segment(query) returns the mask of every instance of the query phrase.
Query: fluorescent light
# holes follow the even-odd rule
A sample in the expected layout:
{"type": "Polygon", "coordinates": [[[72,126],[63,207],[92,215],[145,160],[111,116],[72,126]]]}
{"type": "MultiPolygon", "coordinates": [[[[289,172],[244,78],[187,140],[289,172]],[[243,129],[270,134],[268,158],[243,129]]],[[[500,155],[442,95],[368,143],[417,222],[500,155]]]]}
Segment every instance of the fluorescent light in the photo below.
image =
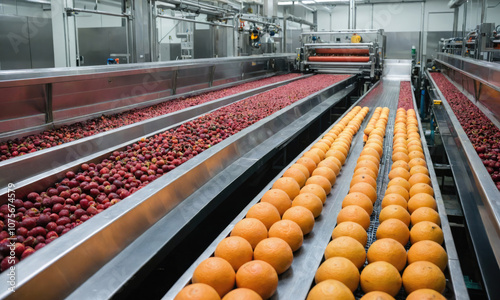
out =
{"type": "Polygon", "coordinates": [[[282,6],[287,5],[293,5],[293,1],[285,1],[283,2],[278,2],[278,5],[282,6]]]}
{"type": "Polygon", "coordinates": [[[316,0],[316,2],[321,3],[332,3],[345,2],[349,2],[349,0],[316,0]]]}
{"type": "Polygon", "coordinates": [[[303,0],[302,3],[305,4],[314,4],[317,2],[313,0],[303,0]]]}

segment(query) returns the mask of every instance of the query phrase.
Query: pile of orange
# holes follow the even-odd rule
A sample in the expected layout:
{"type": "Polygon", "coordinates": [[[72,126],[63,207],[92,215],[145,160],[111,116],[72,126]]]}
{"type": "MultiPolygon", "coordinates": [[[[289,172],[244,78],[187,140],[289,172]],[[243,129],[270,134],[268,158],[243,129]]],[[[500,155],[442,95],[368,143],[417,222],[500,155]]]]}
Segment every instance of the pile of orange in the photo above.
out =
{"type": "Polygon", "coordinates": [[[265,193],[259,202],[249,209],[245,218],[235,224],[230,236],[220,242],[213,256],[200,263],[193,273],[192,284],[184,288],[178,295],[179,299],[185,299],[179,296],[195,291],[200,294],[205,293],[208,300],[214,293],[221,298],[234,299],[245,296],[250,298],[252,292],[263,299],[270,298],[276,291],[278,284],[278,275],[286,271],[293,263],[293,252],[301,247],[304,236],[313,230],[315,220],[321,213],[325,201],[332,188],[348,154],[353,136],[359,129],[369,109],[356,106],[348,113],[327,133],[307,151],[273,183],[272,188],[265,193]]]}
{"type": "Polygon", "coordinates": [[[389,183],[382,204],[382,210],[379,215],[380,224],[376,233],[377,240],[369,248],[367,252],[368,265],[360,275],[361,286],[364,292],[381,291],[395,296],[403,285],[408,294],[418,291],[415,295],[432,295],[444,292],[445,284],[445,277],[443,273],[447,263],[447,257],[445,249],[440,245],[443,241],[443,234],[439,226],[440,220],[432,186],[423,151],[415,111],[401,108],[397,110],[394,130],[392,158],[393,162],[389,177],[389,183]],[[410,240],[411,246],[408,252],[404,249],[410,240]],[[376,268],[368,268],[374,264],[378,264],[376,268]],[[377,280],[373,281],[373,276],[377,276],[377,280]]]}
{"type": "Polygon", "coordinates": [[[383,144],[389,109],[377,107],[364,132],[366,136],[364,140],[366,143],[357,163],[353,177],[351,181],[349,194],[343,199],[342,208],[337,217],[337,225],[332,233],[332,240],[328,245],[325,251],[325,260],[318,269],[315,276],[316,285],[310,292],[307,299],[321,299],[330,297],[334,294],[339,295],[344,295],[345,299],[354,299],[353,293],[358,287],[360,280],[359,269],[364,265],[366,260],[365,245],[367,241],[367,230],[370,225],[370,216],[373,211],[373,205],[377,199],[376,189],[377,185],[376,180],[379,169],[380,159],[382,155],[383,144]]]}

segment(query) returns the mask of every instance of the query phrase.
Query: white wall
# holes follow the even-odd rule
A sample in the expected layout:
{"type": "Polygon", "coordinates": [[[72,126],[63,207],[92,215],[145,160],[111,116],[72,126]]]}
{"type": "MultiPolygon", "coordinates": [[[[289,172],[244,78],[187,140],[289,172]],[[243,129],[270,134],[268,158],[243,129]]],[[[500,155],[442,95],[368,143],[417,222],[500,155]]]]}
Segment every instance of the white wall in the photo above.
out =
{"type": "MultiPolygon", "coordinates": [[[[83,13],[79,13],[77,16],[77,20],[78,28],[88,28],[111,27],[122,27],[122,18],[113,16],[102,15],[83,13]]],[[[102,11],[114,13],[122,13],[121,3],[117,1],[113,3],[108,2],[102,3],[98,3],[97,10],[102,11]]],[[[95,5],[95,1],[83,0],[79,0],[75,1],[75,8],[85,8],[90,10],[94,10],[95,5]]]]}

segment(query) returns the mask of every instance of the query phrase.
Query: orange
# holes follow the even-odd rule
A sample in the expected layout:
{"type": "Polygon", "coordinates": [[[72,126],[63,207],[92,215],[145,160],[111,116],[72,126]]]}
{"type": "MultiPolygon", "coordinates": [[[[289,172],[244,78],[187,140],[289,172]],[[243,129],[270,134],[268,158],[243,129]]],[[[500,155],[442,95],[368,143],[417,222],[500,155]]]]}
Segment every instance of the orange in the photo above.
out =
{"type": "Polygon", "coordinates": [[[317,154],[320,159],[317,163],[319,163],[319,161],[323,160],[325,156],[325,152],[329,150],[328,149],[324,150],[323,150],[319,148],[313,148],[315,147],[311,148],[308,152],[317,154]]]}
{"type": "Polygon", "coordinates": [[[399,185],[393,185],[389,187],[386,190],[385,194],[398,194],[404,197],[407,202],[410,199],[408,190],[403,187],[399,185]]]}
{"type": "Polygon", "coordinates": [[[383,152],[383,146],[382,142],[377,141],[373,141],[370,139],[369,138],[366,144],[365,143],[365,148],[371,148],[375,150],[376,150],[380,157],[382,156],[383,152]]]}
{"type": "Polygon", "coordinates": [[[416,173],[412,175],[408,181],[410,184],[412,186],[418,183],[423,183],[429,185],[431,184],[431,180],[429,176],[425,174],[421,173],[416,173]]]}
{"type": "MultiPolygon", "coordinates": [[[[423,153],[423,152],[415,150],[413,151],[411,151],[408,155],[409,158],[411,159],[418,158],[425,159],[425,157],[423,153]]],[[[413,146],[415,146],[414,144],[413,146]]]]}
{"type": "Polygon", "coordinates": [[[237,288],[226,294],[222,300],[262,300],[261,296],[254,291],[246,288],[237,288]]]}
{"type": "Polygon", "coordinates": [[[305,235],[312,231],[314,227],[315,221],[313,213],[308,209],[304,207],[300,206],[294,206],[286,211],[283,215],[283,220],[289,220],[293,221],[299,225],[301,229],[303,234],[305,235]]]}
{"type": "Polygon", "coordinates": [[[337,159],[341,162],[342,166],[344,164],[346,159],[346,155],[342,152],[338,150],[334,149],[330,150],[325,154],[325,157],[333,157],[337,159]]]}
{"type": "Polygon", "coordinates": [[[410,176],[410,173],[405,168],[401,167],[396,167],[390,171],[388,175],[389,179],[390,180],[391,180],[397,177],[400,177],[406,180],[409,180],[410,176]]]}
{"type": "Polygon", "coordinates": [[[376,239],[388,238],[392,238],[400,243],[404,246],[408,243],[410,232],[406,224],[401,221],[397,219],[388,219],[380,224],[376,232],[376,239]]]}
{"type": "Polygon", "coordinates": [[[307,179],[303,172],[300,170],[296,168],[289,168],[284,172],[282,177],[289,177],[294,179],[299,185],[299,187],[302,187],[305,183],[307,179]]]}
{"type": "Polygon", "coordinates": [[[292,202],[292,207],[296,207],[299,206],[303,207],[307,209],[312,213],[314,218],[318,217],[321,213],[323,208],[323,204],[320,198],[315,195],[316,194],[308,193],[300,193],[292,202]]]}
{"type": "MultiPolygon", "coordinates": [[[[331,186],[330,181],[326,178],[322,176],[318,175],[314,175],[307,179],[306,184],[307,185],[312,184],[316,184],[321,186],[325,191],[326,195],[328,195],[329,194],[331,190],[331,186]]],[[[300,190],[299,188],[299,191],[296,193],[299,194],[300,190]]]]}
{"type": "Polygon", "coordinates": [[[268,263],[276,270],[277,274],[280,274],[286,271],[291,265],[293,261],[293,254],[292,250],[288,244],[284,240],[275,237],[271,237],[263,240],[255,247],[254,254],[254,259],[264,261],[268,263]]]}
{"type": "Polygon", "coordinates": [[[321,168],[324,167],[328,168],[334,172],[335,176],[336,176],[340,173],[340,169],[338,165],[334,162],[331,160],[324,160],[318,164],[317,168],[321,168]]]}
{"type": "Polygon", "coordinates": [[[307,193],[311,193],[317,196],[321,201],[323,204],[326,200],[326,193],[324,189],[320,185],[316,184],[307,184],[309,185],[305,185],[300,191],[300,194],[307,193]]]}
{"type": "Polygon", "coordinates": [[[316,144],[321,145],[320,143],[323,143],[326,144],[329,148],[333,142],[331,139],[325,138],[323,138],[319,140],[318,141],[316,144]]]}
{"type": "Polygon", "coordinates": [[[405,249],[400,243],[393,239],[389,238],[382,238],[384,239],[379,239],[372,243],[367,252],[368,263],[372,263],[378,261],[383,261],[387,262],[391,264],[400,272],[405,268],[407,259],[407,254],[405,249]]]}
{"type": "Polygon", "coordinates": [[[428,167],[418,165],[413,167],[410,170],[410,175],[412,176],[418,173],[422,173],[428,176],[429,176],[429,172],[427,168],[428,167]]]}
{"type": "Polygon", "coordinates": [[[315,176],[321,176],[329,180],[330,184],[330,188],[335,184],[336,180],[336,175],[334,171],[327,167],[322,167],[318,166],[313,172],[312,174],[313,178],[315,176]]]}
{"type": "Polygon", "coordinates": [[[411,264],[417,261],[427,261],[432,263],[439,267],[443,272],[447,265],[448,256],[444,248],[436,242],[428,240],[424,240],[416,243],[412,245],[408,251],[408,263],[411,264]]]}
{"type": "Polygon", "coordinates": [[[395,298],[388,294],[384,292],[378,291],[374,291],[367,293],[362,297],[361,296],[360,300],[394,300],[395,298]]]}
{"type": "Polygon", "coordinates": [[[305,166],[308,170],[310,175],[313,172],[317,165],[313,159],[306,157],[300,157],[296,162],[296,164],[300,164],[305,166]]]}
{"type": "Polygon", "coordinates": [[[357,223],[363,227],[366,231],[369,228],[370,224],[370,217],[366,211],[362,208],[360,206],[354,205],[350,205],[341,209],[337,216],[337,223],[347,222],[348,221],[357,223]]]}
{"type": "Polygon", "coordinates": [[[362,290],[366,293],[374,291],[381,291],[387,293],[392,296],[394,296],[398,293],[400,289],[402,284],[402,280],[400,275],[397,269],[391,264],[384,261],[379,261],[368,264],[361,273],[360,278],[360,282],[362,290]]]}
{"type": "Polygon", "coordinates": [[[353,177],[359,175],[367,175],[371,177],[375,180],[377,179],[378,173],[376,173],[368,168],[365,167],[357,169],[354,173],[353,176],[353,177]]]}
{"type": "Polygon", "coordinates": [[[278,179],[277,179],[274,183],[272,187],[274,189],[280,189],[286,192],[290,199],[294,198],[298,195],[300,191],[300,187],[296,180],[293,179],[288,177],[283,177],[278,179]]]}
{"type": "Polygon", "coordinates": [[[374,149],[370,147],[364,147],[360,155],[361,156],[365,156],[370,155],[374,157],[379,161],[380,161],[380,156],[378,152],[374,149]]]}
{"type": "Polygon", "coordinates": [[[366,255],[364,247],[360,242],[353,238],[348,236],[344,236],[333,239],[327,246],[325,250],[325,260],[334,257],[343,257],[349,259],[358,269],[362,267],[366,260],[366,255]]]}
{"type": "Polygon", "coordinates": [[[383,199],[381,205],[382,208],[384,208],[390,205],[398,205],[403,207],[403,208],[407,209],[407,201],[401,195],[397,194],[386,194],[383,199]]]}
{"type": "Polygon", "coordinates": [[[406,300],[446,300],[446,298],[440,293],[430,289],[418,289],[420,290],[416,290],[407,296],[406,300]]]}
{"type": "Polygon", "coordinates": [[[236,271],[245,263],[253,259],[253,250],[251,245],[248,241],[241,237],[237,236],[231,236],[222,240],[217,246],[215,250],[214,256],[222,258],[229,262],[235,271],[236,271]]]}
{"type": "Polygon", "coordinates": [[[265,225],[268,230],[273,224],[281,219],[278,209],[273,205],[269,203],[265,202],[261,202],[252,206],[248,211],[245,218],[254,218],[259,220],[265,225]]]}
{"type": "Polygon", "coordinates": [[[314,151],[308,151],[303,154],[303,157],[311,158],[315,163],[317,165],[321,160],[320,156],[314,151]]]}
{"type": "Polygon", "coordinates": [[[410,224],[410,215],[406,209],[401,206],[397,205],[389,205],[384,208],[380,211],[379,218],[380,223],[384,222],[385,220],[392,219],[397,219],[401,221],[407,225],[408,227],[410,224]]]}
{"type": "Polygon", "coordinates": [[[425,160],[421,158],[414,158],[408,162],[410,169],[415,166],[422,166],[426,167],[427,165],[425,160]]]}
{"type": "Polygon", "coordinates": [[[410,187],[411,187],[409,182],[405,179],[401,177],[396,177],[389,181],[387,187],[390,187],[394,185],[398,185],[404,188],[408,191],[409,191],[410,187]]]}
{"type": "Polygon", "coordinates": [[[323,151],[323,155],[329,150],[331,143],[331,142],[328,144],[324,142],[318,141],[318,142],[314,144],[311,148],[312,149],[317,148],[323,151]]]}
{"type": "Polygon", "coordinates": [[[302,164],[294,163],[296,164],[291,165],[290,168],[294,168],[300,170],[307,179],[310,175],[308,168],[302,164]]]}
{"type": "Polygon", "coordinates": [[[412,214],[414,213],[413,212],[419,208],[424,207],[428,207],[437,210],[437,205],[436,201],[433,196],[430,195],[425,193],[420,193],[411,197],[409,201],[408,202],[408,211],[412,214]]]}
{"type": "Polygon", "coordinates": [[[359,192],[364,194],[368,196],[372,202],[373,203],[375,203],[377,199],[377,193],[375,188],[368,183],[364,182],[359,182],[354,185],[350,188],[349,193],[355,192],[359,192]]]}
{"type": "Polygon", "coordinates": [[[359,282],[359,271],[357,267],[348,259],[343,257],[333,257],[324,261],[320,266],[317,271],[315,275],[315,281],[317,284],[323,281],[330,279],[337,280],[345,284],[352,292],[358,288],[359,282]]]}
{"type": "Polygon", "coordinates": [[[187,286],[182,289],[176,296],[173,300],[219,300],[221,299],[219,295],[216,290],[209,285],[202,283],[195,283],[187,286]]]}
{"type": "Polygon", "coordinates": [[[440,227],[436,224],[428,221],[423,221],[418,223],[413,226],[410,232],[410,240],[412,244],[414,244],[420,241],[426,240],[430,240],[435,242],[441,245],[444,240],[443,232],[440,227]]]}
{"type": "Polygon", "coordinates": [[[336,140],[332,145],[329,151],[338,151],[342,153],[346,158],[347,156],[347,155],[349,151],[349,147],[348,147],[343,143],[338,143],[336,140]]]}
{"type": "Polygon", "coordinates": [[[240,267],[236,274],[236,286],[239,288],[247,288],[252,290],[259,294],[263,299],[267,299],[271,297],[275,292],[277,288],[278,284],[278,276],[275,270],[269,263],[259,260],[254,260],[247,263],[240,267]]]}
{"type": "Polygon", "coordinates": [[[269,230],[269,237],[275,237],[280,238],[287,242],[293,251],[298,250],[301,246],[303,242],[303,232],[298,224],[290,220],[282,220],[275,223],[269,230]]]}
{"type": "Polygon", "coordinates": [[[325,138],[330,138],[334,140],[337,138],[338,134],[337,134],[333,132],[329,132],[325,134],[324,137],[325,138]]]}
{"type": "Polygon", "coordinates": [[[432,263],[425,261],[418,261],[409,265],[405,270],[402,277],[403,281],[403,285],[405,290],[408,294],[413,292],[419,289],[431,289],[436,291],[440,293],[444,292],[446,284],[446,280],[444,275],[442,271],[437,266],[432,263]]]}
{"type": "Polygon", "coordinates": [[[364,246],[366,245],[367,241],[367,233],[363,227],[357,223],[348,221],[349,222],[344,222],[337,224],[332,233],[332,239],[335,239],[344,236],[348,236],[354,238],[364,246]]]}
{"type": "Polygon", "coordinates": [[[417,145],[412,145],[408,146],[408,151],[418,151],[423,153],[423,148],[421,146],[417,145]]]}
{"type": "Polygon", "coordinates": [[[224,296],[228,292],[233,289],[235,281],[235,272],[231,264],[224,259],[217,257],[211,257],[201,262],[196,268],[193,273],[192,280],[193,283],[203,283],[207,284],[216,290],[220,297],[224,296]]]}
{"type": "Polygon", "coordinates": [[[407,146],[417,145],[420,146],[422,145],[419,139],[413,138],[409,138],[407,144],[407,146]]]}
{"type": "Polygon", "coordinates": [[[414,210],[412,214],[411,215],[411,224],[414,225],[422,221],[429,221],[434,223],[438,225],[441,225],[440,217],[438,213],[434,209],[427,207],[421,207],[415,210],[414,210]]]}
{"type": "Polygon", "coordinates": [[[357,161],[357,163],[358,163],[364,160],[368,160],[373,162],[378,168],[380,164],[380,159],[376,158],[375,156],[369,155],[360,155],[360,156],[357,161]]]}
{"type": "Polygon", "coordinates": [[[395,168],[401,167],[402,168],[403,168],[408,171],[410,170],[410,168],[407,162],[406,162],[402,160],[398,161],[393,162],[392,167],[391,165],[391,170],[395,168]]]}
{"type": "Polygon", "coordinates": [[[362,160],[358,162],[355,168],[355,170],[356,170],[360,168],[366,167],[373,171],[374,173],[378,173],[379,169],[378,165],[372,161],[370,160],[362,160]]]}
{"type": "Polygon", "coordinates": [[[352,178],[350,183],[350,187],[351,187],[357,183],[362,182],[364,182],[369,183],[375,190],[377,187],[377,183],[375,179],[370,176],[365,174],[360,174],[362,175],[357,175],[352,178]]]}
{"type": "Polygon", "coordinates": [[[425,193],[430,195],[433,196],[434,194],[433,188],[428,184],[422,183],[415,183],[410,189],[410,197],[412,197],[417,194],[420,193],[425,193]]]}
{"type": "Polygon", "coordinates": [[[368,214],[369,215],[371,215],[373,211],[373,205],[369,197],[364,194],[359,192],[352,192],[354,193],[349,193],[344,199],[342,203],[342,208],[343,208],[350,205],[355,205],[359,206],[365,210],[368,214]]]}
{"type": "Polygon", "coordinates": [[[331,280],[326,280],[321,282],[313,287],[310,291],[306,299],[307,300],[322,300],[326,299],[347,300],[355,300],[353,294],[350,290],[346,285],[339,281],[330,279],[331,280]]]}
{"type": "Polygon", "coordinates": [[[322,161],[331,161],[338,165],[339,171],[342,168],[342,164],[340,160],[333,156],[329,156],[331,157],[324,157],[326,158],[322,161]]]}
{"type": "Polygon", "coordinates": [[[287,193],[279,189],[270,189],[264,194],[261,200],[261,202],[266,202],[271,204],[275,206],[278,210],[281,216],[287,209],[291,207],[292,203],[287,193]]]}
{"type": "Polygon", "coordinates": [[[406,162],[409,162],[410,160],[408,155],[402,152],[395,152],[397,153],[393,153],[392,157],[392,161],[395,161],[402,160],[406,162]]]}
{"type": "Polygon", "coordinates": [[[239,236],[247,240],[251,244],[253,249],[262,239],[267,238],[267,229],[265,225],[259,220],[254,218],[244,218],[236,224],[231,232],[231,236],[239,236]]]}

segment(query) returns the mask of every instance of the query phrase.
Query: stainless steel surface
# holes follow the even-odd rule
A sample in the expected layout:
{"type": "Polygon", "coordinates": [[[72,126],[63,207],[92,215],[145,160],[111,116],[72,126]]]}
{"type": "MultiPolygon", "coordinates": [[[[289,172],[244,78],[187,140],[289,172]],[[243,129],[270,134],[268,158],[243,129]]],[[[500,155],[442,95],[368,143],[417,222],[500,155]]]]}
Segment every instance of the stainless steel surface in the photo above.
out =
{"type": "Polygon", "coordinates": [[[304,76],[268,85],[185,109],[162,116],[154,118],[78,140],[55,147],[0,162],[0,203],[6,203],[7,183],[15,183],[18,198],[25,196],[27,192],[40,189],[58,180],[61,170],[76,170],[82,162],[96,159],[119,148],[123,147],[144,136],[182,122],[244,98],[308,76],[304,76]]]}
{"type": "Polygon", "coordinates": [[[54,55],[53,48],[52,39],[52,23],[50,18],[16,16],[12,15],[0,15],[0,53],[0,70],[26,69],[37,68],[48,68],[54,66],[54,55]]]}
{"type": "Polygon", "coordinates": [[[405,80],[409,81],[411,78],[411,60],[385,59],[384,62],[383,78],[387,80],[399,80],[397,81],[405,80]]]}
{"type": "Polygon", "coordinates": [[[270,55],[258,57],[188,60],[181,62],[166,62],[162,63],[115,65],[96,67],[66,68],[45,69],[41,70],[5,71],[0,72],[0,94],[9,95],[8,101],[12,101],[13,105],[0,113],[0,134],[17,130],[31,131],[31,127],[48,125],[52,126],[79,121],[90,117],[119,112],[144,105],[172,95],[214,86],[219,84],[268,75],[288,70],[288,55],[270,55]],[[43,104],[47,100],[44,91],[47,85],[51,85],[53,112],[47,111],[43,104]],[[46,123],[43,114],[53,114],[53,123],[46,123]],[[215,69],[214,78],[208,75],[215,69]],[[36,101],[30,100],[36,96],[36,101]],[[223,73],[217,70],[224,69],[223,73]]]}
{"type": "MultiPolygon", "coordinates": [[[[459,259],[447,215],[446,210],[433,164],[431,159],[431,155],[427,144],[420,116],[420,114],[416,113],[419,127],[419,131],[421,135],[421,141],[431,182],[434,192],[434,197],[437,203],[437,206],[441,222],[441,227],[444,237],[444,243],[448,257],[448,272],[450,276],[450,281],[453,291],[454,299],[459,300],[464,300],[469,299],[467,288],[465,284],[463,274],[461,268],[459,259]]],[[[416,109],[418,106],[414,94],[412,93],[413,105],[416,109]]]]}
{"type": "MultiPolygon", "coordinates": [[[[416,45],[418,52],[420,52],[419,44],[420,42],[420,31],[404,32],[387,32],[386,30],[385,34],[387,38],[386,51],[386,57],[389,59],[411,59],[411,47],[416,45]]],[[[420,53],[416,53],[419,55],[420,53]]]]}
{"type": "MultiPolygon", "coordinates": [[[[351,177],[346,172],[346,165],[350,162],[348,159],[332,190],[335,193],[331,193],[326,201],[321,215],[316,219],[314,231],[304,238],[304,242],[302,247],[294,253],[294,260],[290,269],[285,273],[279,276],[279,281],[278,290],[272,299],[305,299],[310,286],[310,282],[305,282],[303,278],[311,279],[309,275],[311,271],[315,272],[314,264],[318,256],[322,256],[328,240],[321,240],[319,235],[328,231],[327,228],[335,218],[328,217],[332,211],[339,212],[339,201],[334,201],[334,198],[339,197],[338,189],[340,188],[347,191],[351,177]],[[292,276],[298,279],[292,283],[299,289],[305,290],[305,296],[303,291],[299,294],[292,294],[287,292],[285,287],[294,288],[290,283],[292,276]],[[321,244],[326,244],[322,249],[321,244]],[[304,261],[308,262],[304,267],[304,261]],[[301,282],[297,277],[299,276],[302,280],[301,282]],[[317,254],[311,257],[312,253],[317,254]],[[313,257],[315,261],[310,261],[313,257]],[[289,273],[291,277],[287,277],[289,273]],[[324,230],[317,230],[321,228],[324,230]]],[[[194,269],[198,266],[200,262],[211,256],[219,242],[228,236],[235,224],[245,217],[248,210],[261,199],[264,193],[271,188],[275,180],[281,177],[288,167],[294,163],[293,161],[286,167],[263,189],[210,245],[179,279],[163,298],[165,300],[174,298],[180,290],[190,282],[194,269]]],[[[358,134],[356,138],[353,142],[358,145],[362,143],[362,136],[358,134]]],[[[342,119],[349,111],[348,109],[329,129],[330,129],[342,119]]],[[[363,101],[363,98],[357,101],[352,107],[363,101]]],[[[299,157],[309,149],[305,149],[298,157],[299,157]]],[[[330,237],[333,225],[328,233],[330,237]]],[[[375,90],[379,84],[372,89],[375,90]]],[[[353,172],[354,165],[351,168],[353,172]]],[[[318,137],[318,140],[322,137],[318,137]]]]}
{"type": "Polygon", "coordinates": [[[278,134],[264,141],[239,158],[190,196],[154,225],[111,261],[97,272],[67,298],[70,299],[107,299],[114,295],[120,287],[130,281],[139,270],[157,253],[158,249],[162,249],[167,246],[172,248],[182,237],[178,237],[181,228],[185,228],[187,221],[192,227],[196,226],[196,217],[202,215],[209,209],[219,204],[218,195],[223,192],[227,194],[232,185],[237,185],[242,181],[256,168],[266,160],[286,142],[303,131],[312,122],[320,115],[351,92],[354,88],[354,83],[316,106],[307,113],[301,116],[284,128],[280,130],[278,134]],[[111,275],[114,279],[113,284],[106,281],[111,275]],[[130,257],[136,257],[133,261],[130,257]],[[143,246],[147,243],[148,247],[143,246]]]}
{"type": "Polygon", "coordinates": [[[96,28],[78,28],[79,50],[80,55],[84,57],[84,61],[82,65],[88,66],[103,65],[107,65],[107,58],[114,58],[113,54],[125,53],[123,56],[117,56],[120,60],[120,64],[126,63],[130,63],[130,57],[128,57],[127,50],[126,36],[127,28],[125,27],[100,27],[96,28]],[[95,42],[99,40],[99,44],[95,42]]]}
{"type": "Polygon", "coordinates": [[[500,275],[500,193],[496,188],[490,176],[484,167],[474,148],[453,112],[446,99],[438,88],[431,75],[427,72],[426,74],[439,97],[444,105],[432,107],[440,128],[440,133],[448,155],[456,183],[463,209],[465,218],[470,234],[479,264],[486,290],[491,300],[500,297],[500,288],[497,279],[500,275]]]}
{"type": "MultiPolygon", "coordinates": [[[[396,80],[383,80],[378,83],[354,105],[368,106],[372,107],[372,111],[366,118],[360,130],[353,140],[346,162],[332,189],[332,193],[327,198],[321,215],[316,220],[313,232],[305,236],[303,246],[294,253],[294,258],[291,268],[279,276],[278,289],[271,299],[305,299],[314,280],[314,275],[323,258],[324,251],[331,238],[331,233],[336,223],[336,217],[341,208],[342,200],[348,192],[349,184],[356,165],[356,160],[363,147],[363,136],[362,132],[373,112],[373,108],[377,106],[388,106],[391,110],[388,126],[388,132],[392,131],[398,100],[400,82],[396,80]]],[[[178,292],[190,282],[193,272],[200,262],[212,255],[216,247],[221,240],[228,236],[235,224],[243,218],[252,205],[258,202],[266,191],[271,188],[273,182],[282,176],[287,167],[285,167],[281,173],[255,198],[247,206],[190,267],[162,299],[173,299],[178,292]]],[[[446,235],[446,246],[449,256],[449,270],[453,293],[456,299],[469,299],[465,286],[447,220],[439,189],[435,189],[436,199],[439,203],[439,209],[440,215],[443,220],[443,229],[446,235]]],[[[390,170],[391,154],[385,151],[381,163],[378,196],[382,199],[388,180],[387,175],[390,170]]],[[[434,185],[438,187],[429,152],[426,150],[425,154],[434,185]]],[[[385,150],[392,148],[389,132],[383,145],[385,150]]]]}
{"type": "MultiPolygon", "coordinates": [[[[424,36],[427,40],[425,56],[426,57],[426,61],[430,61],[438,57],[438,56],[441,52],[439,46],[439,41],[443,38],[450,38],[454,37],[452,31],[428,31],[424,36]]],[[[422,65],[425,66],[425,62],[423,62],[422,65]]]]}
{"type": "MultiPolygon", "coordinates": [[[[132,195],[125,201],[121,202],[92,218],[92,221],[84,223],[55,241],[53,246],[48,246],[40,250],[29,259],[16,265],[17,287],[15,294],[7,291],[7,273],[0,274],[0,298],[25,299],[30,298],[51,299],[65,297],[75,289],[100,268],[180,203],[241,156],[272,136],[323,101],[353,82],[355,78],[351,77],[322,90],[293,104],[241,131],[183,164],[165,176],[156,180],[132,195]]],[[[189,208],[196,210],[195,206],[189,208]]]]}
{"type": "Polygon", "coordinates": [[[489,111],[487,115],[500,121],[500,65],[496,63],[487,62],[459,56],[441,53],[436,61],[442,68],[442,72],[447,75],[458,88],[462,91],[466,91],[466,94],[472,95],[474,101],[481,106],[486,107],[489,111]]]}
{"type": "Polygon", "coordinates": [[[67,7],[66,9],[65,7],[65,11],[69,13],[73,12],[80,13],[87,13],[94,14],[111,16],[128,18],[132,18],[133,17],[129,14],[121,13],[122,14],[104,11],[96,10],[91,10],[76,8],[71,8],[67,7]]]}

